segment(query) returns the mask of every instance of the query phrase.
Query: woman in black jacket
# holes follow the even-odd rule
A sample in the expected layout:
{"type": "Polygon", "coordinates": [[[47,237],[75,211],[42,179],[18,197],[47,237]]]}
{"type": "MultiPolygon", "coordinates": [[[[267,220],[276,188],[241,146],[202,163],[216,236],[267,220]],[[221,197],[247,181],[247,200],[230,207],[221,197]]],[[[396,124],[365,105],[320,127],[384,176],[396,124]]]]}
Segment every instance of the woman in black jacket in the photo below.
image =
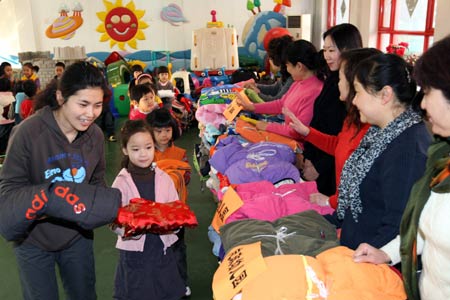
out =
{"type": "MultiPolygon", "coordinates": [[[[324,83],[323,89],[315,101],[314,105],[313,116],[310,126],[323,133],[331,135],[336,135],[341,131],[346,114],[346,108],[344,103],[339,100],[339,94],[338,83],[339,79],[340,53],[343,51],[362,47],[362,39],[359,31],[353,24],[343,23],[335,26],[326,31],[323,35],[324,44],[323,49],[323,53],[329,69],[329,73],[324,83]]],[[[300,163],[303,178],[309,181],[316,180],[319,192],[328,196],[333,195],[336,190],[334,157],[324,152],[310,143],[305,143],[304,148],[304,164],[300,163]]]]}

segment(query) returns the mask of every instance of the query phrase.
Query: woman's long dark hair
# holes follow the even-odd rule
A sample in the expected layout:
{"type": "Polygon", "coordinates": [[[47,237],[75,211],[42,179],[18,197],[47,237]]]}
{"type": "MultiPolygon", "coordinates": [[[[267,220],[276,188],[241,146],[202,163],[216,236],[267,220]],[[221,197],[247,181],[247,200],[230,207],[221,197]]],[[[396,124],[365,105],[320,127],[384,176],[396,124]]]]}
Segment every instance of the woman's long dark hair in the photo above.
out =
{"type": "Polygon", "coordinates": [[[323,41],[328,36],[330,36],[340,51],[350,50],[352,49],[361,48],[363,44],[361,35],[357,27],[349,23],[343,23],[332,27],[323,33],[323,41]]]}
{"type": "Polygon", "coordinates": [[[34,106],[34,112],[45,106],[50,106],[54,110],[58,109],[60,106],[56,98],[56,90],[60,91],[65,102],[71,96],[75,94],[80,90],[97,87],[101,88],[104,94],[108,94],[109,92],[108,86],[104,77],[98,68],[87,62],[77,62],[67,67],[60,80],[55,79],[50,82],[43,91],[36,95],[34,106]]]}
{"type": "Polygon", "coordinates": [[[355,77],[367,92],[374,94],[382,90],[384,86],[389,86],[393,89],[394,93],[400,104],[406,107],[412,107],[415,111],[420,111],[420,104],[423,94],[417,92],[417,86],[413,76],[413,71],[412,66],[407,63],[404,59],[395,54],[378,54],[362,61],[358,66],[356,72],[355,77]]]}
{"type": "Polygon", "coordinates": [[[284,63],[285,59],[286,52],[288,45],[293,42],[293,38],[289,35],[285,35],[285,36],[274,38],[269,42],[267,52],[268,57],[271,59],[274,65],[280,67],[281,80],[284,82],[291,76],[287,70],[286,64],[284,63]]]}
{"type": "Polygon", "coordinates": [[[309,70],[314,72],[319,79],[324,80],[325,76],[326,68],[326,63],[323,56],[321,52],[318,52],[313,44],[305,40],[298,40],[291,43],[288,47],[286,51],[285,60],[285,64],[288,62],[295,66],[299,62],[306,66],[309,70]]]}
{"type": "Polygon", "coordinates": [[[450,34],[443,39],[438,41],[420,57],[416,63],[413,76],[417,81],[418,85],[423,89],[427,90],[429,87],[436,89],[441,90],[446,99],[450,102],[450,34]]]}
{"type": "Polygon", "coordinates": [[[378,54],[383,53],[379,50],[374,48],[362,48],[358,49],[354,49],[342,52],[341,57],[341,63],[340,68],[344,68],[344,75],[348,83],[349,90],[345,103],[347,110],[347,126],[355,125],[357,129],[356,135],[360,131],[361,127],[360,115],[358,110],[353,103],[353,99],[356,93],[354,86],[354,80],[357,67],[360,62],[365,59],[378,54]]]}

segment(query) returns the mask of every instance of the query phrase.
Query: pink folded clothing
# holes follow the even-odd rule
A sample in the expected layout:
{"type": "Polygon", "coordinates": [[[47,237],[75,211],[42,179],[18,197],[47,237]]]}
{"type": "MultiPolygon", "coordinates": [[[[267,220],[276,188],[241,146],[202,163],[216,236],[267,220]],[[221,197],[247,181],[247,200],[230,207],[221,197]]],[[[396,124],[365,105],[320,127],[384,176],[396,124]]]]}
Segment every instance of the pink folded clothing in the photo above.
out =
{"type": "Polygon", "coordinates": [[[222,124],[226,124],[226,119],[223,115],[223,111],[224,112],[226,108],[226,104],[207,104],[209,105],[205,105],[198,107],[195,116],[198,121],[203,124],[210,124],[217,128],[222,124]]]}
{"type": "Polygon", "coordinates": [[[236,191],[244,203],[241,207],[227,218],[226,223],[244,219],[255,219],[269,221],[273,221],[279,218],[308,210],[314,210],[322,215],[330,214],[334,211],[331,207],[325,206],[320,206],[309,201],[309,195],[313,193],[317,193],[317,187],[315,182],[305,182],[290,184],[284,184],[278,187],[274,186],[270,181],[260,181],[258,182],[240,184],[236,186],[236,191]]]}

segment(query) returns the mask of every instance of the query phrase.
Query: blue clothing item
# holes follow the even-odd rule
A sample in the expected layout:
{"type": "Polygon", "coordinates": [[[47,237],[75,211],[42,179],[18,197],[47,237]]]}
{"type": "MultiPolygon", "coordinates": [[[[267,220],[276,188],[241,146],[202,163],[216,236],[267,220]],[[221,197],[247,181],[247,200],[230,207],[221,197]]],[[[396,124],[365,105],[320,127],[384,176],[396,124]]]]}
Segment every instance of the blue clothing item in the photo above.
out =
{"type": "Polygon", "coordinates": [[[343,220],[338,220],[336,212],[332,215],[327,215],[326,218],[338,227],[342,228],[340,241],[342,245],[356,250],[360,243],[367,243],[375,247],[380,248],[395,238],[399,233],[400,222],[413,185],[424,173],[428,147],[432,141],[423,121],[408,128],[388,145],[386,149],[376,160],[360,185],[360,193],[362,210],[357,223],[352,215],[351,210],[347,207],[343,220]]]}
{"type": "Polygon", "coordinates": [[[59,273],[66,291],[67,299],[81,299],[92,300],[97,299],[95,288],[95,276],[93,246],[93,240],[81,236],[68,247],[63,250],[55,251],[47,251],[39,248],[29,243],[15,244],[14,250],[19,268],[19,272],[24,300],[42,299],[53,300],[59,300],[58,292],[57,281],[55,270],[55,263],[59,268],[59,273]]]}
{"type": "Polygon", "coordinates": [[[220,260],[218,261],[222,261],[224,259],[225,255],[226,255],[225,250],[222,244],[220,246],[218,259],[220,260]]]}
{"type": "Polygon", "coordinates": [[[23,100],[27,98],[27,97],[24,92],[20,92],[16,94],[15,99],[16,99],[15,106],[15,112],[16,114],[20,114],[20,107],[23,100]]]}
{"type": "Polygon", "coordinates": [[[213,247],[212,252],[215,256],[219,257],[219,254],[221,246],[222,245],[220,236],[214,229],[211,225],[208,228],[208,236],[209,240],[213,243],[213,247]]]}

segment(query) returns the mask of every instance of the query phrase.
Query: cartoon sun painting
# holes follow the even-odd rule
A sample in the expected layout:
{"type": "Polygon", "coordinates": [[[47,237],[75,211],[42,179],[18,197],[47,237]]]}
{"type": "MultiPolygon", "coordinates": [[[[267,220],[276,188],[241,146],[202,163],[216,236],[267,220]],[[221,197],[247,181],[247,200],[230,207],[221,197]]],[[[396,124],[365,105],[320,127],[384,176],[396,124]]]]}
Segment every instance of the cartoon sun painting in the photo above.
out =
{"type": "Polygon", "coordinates": [[[137,49],[137,40],[145,40],[145,35],[142,30],[148,27],[148,25],[140,19],[145,15],[145,10],[137,10],[132,0],[125,6],[122,5],[122,0],[117,0],[115,4],[109,1],[103,0],[103,2],[107,10],[103,12],[97,12],[97,16],[102,22],[97,28],[96,30],[101,33],[100,41],[103,42],[110,40],[110,48],[113,48],[117,44],[121,50],[125,50],[125,45],[127,44],[132,48],[137,49]]]}

